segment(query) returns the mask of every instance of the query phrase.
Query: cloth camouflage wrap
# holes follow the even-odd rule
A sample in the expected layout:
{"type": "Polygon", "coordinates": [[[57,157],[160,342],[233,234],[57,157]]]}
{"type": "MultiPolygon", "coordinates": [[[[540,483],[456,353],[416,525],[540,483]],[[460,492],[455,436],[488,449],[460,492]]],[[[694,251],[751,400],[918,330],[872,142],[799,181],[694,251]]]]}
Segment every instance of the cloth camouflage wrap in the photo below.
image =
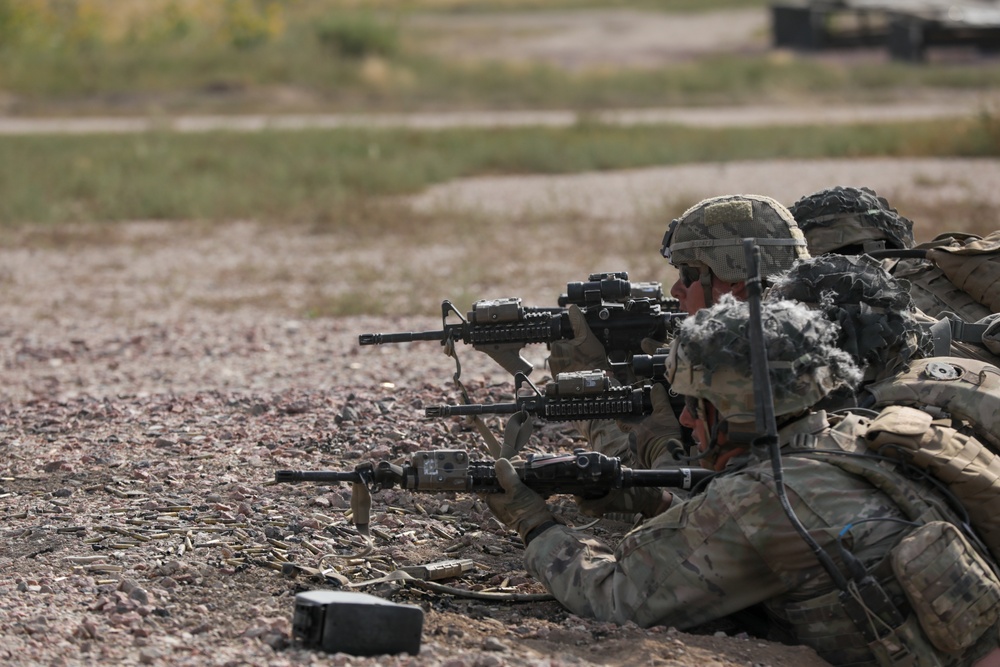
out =
{"type": "Polygon", "coordinates": [[[838,325],[838,346],[852,356],[865,375],[864,381],[874,381],[891,376],[905,369],[911,360],[930,356],[933,346],[930,334],[919,324],[907,281],[898,281],[885,271],[878,262],[865,255],[849,256],[833,254],[799,261],[769,289],[766,300],[795,300],[817,308],[823,312],[828,320],[838,325]]]}
{"type": "MultiPolygon", "coordinates": [[[[752,354],[748,328],[749,306],[727,294],[717,305],[700,311],[693,317],[688,317],[680,328],[667,365],[667,375],[673,390],[681,394],[706,399],[714,405],[723,419],[733,422],[754,421],[754,397],[751,366],[752,354]]],[[[862,376],[851,356],[837,346],[838,331],[834,323],[816,316],[814,311],[801,303],[777,300],[767,302],[762,310],[762,322],[776,416],[791,415],[809,408],[833,390],[843,386],[855,387],[862,376]]]]}
{"type": "Polygon", "coordinates": [[[822,190],[802,198],[792,205],[789,209],[808,242],[809,253],[815,256],[827,253],[856,254],[874,249],[888,248],[897,249],[911,248],[914,244],[912,229],[913,223],[888,204],[887,200],[868,188],[843,187],[839,186],[822,190]]]}
{"type": "Polygon", "coordinates": [[[674,265],[705,264],[722,281],[734,283],[746,280],[747,274],[741,239],[754,238],[761,250],[761,274],[764,278],[787,270],[796,259],[808,257],[805,238],[787,209],[772,198],[756,195],[729,195],[707,199],[689,209],[679,218],[672,221],[664,237],[660,253],[674,265]]]}

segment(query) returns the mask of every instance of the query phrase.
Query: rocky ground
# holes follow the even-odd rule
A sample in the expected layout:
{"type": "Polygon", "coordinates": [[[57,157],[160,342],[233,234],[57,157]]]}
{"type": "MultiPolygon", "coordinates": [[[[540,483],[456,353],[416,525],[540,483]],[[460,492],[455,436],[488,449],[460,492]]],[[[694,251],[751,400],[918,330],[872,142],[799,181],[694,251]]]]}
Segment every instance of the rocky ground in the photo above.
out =
{"type": "MultiPolygon", "coordinates": [[[[272,484],[275,469],[351,469],[361,461],[403,458],[418,450],[459,447],[484,457],[480,439],[462,421],[423,418],[423,406],[459,400],[450,380],[451,361],[432,343],[394,350],[358,348],[358,332],[427,327],[426,319],[291,320],[279,314],[247,310],[215,315],[193,307],[178,316],[153,308],[141,298],[119,303],[121,318],[105,318],[106,297],[84,295],[51,302],[66,284],[51,273],[48,286],[28,269],[28,275],[6,276],[6,300],[36,306],[4,307],[0,415],[0,507],[4,546],[0,553],[0,661],[14,665],[140,664],[151,665],[445,665],[451,666],[652,664],[657,665],[822,665],[812,652],[716,629],[694,636],[668,628],[621,627],[576,617],[551,601],[520,602],[470,599],[391,583],[359,588],[385,598],[420,606],[426,612],[419,656],[360,658],[307,651],[290,640],[295,593],[376,579],[398,567],[447,559],[469,559],[471,571],[441,583],[473,592],[543,594],[522,568],[519,540],[496,521],[475,496],[384,491],[373,498],[373,550],[366,557],[325,560],[328,576],[317,574],[324,554],[356,555],[364,545],[349,521],[349,486],[272,484]]],[[[510,385],[483,355],[464,353],[463,375],[477,400],[510,400],[510,385]]],[[[68,252],[73,269],[143,293],[138,262],[126,267],[83,266],[68,252]]],[[[573,447],[575,433],[564,425],[549,425],[531,447],[541,452],[573,447]]],[[[589,529],[614,543],[628,527],[624,523],[603,522],[589,529]]],[[[180,234],[167,251],[182,263],[191,246],[180,234]]],[[[579,522],[573,504],[562,497],[555,502],[569,522],[579,522]]],[[[36,266],[45,267],[52,253],[35,251],[36,266]]]]}

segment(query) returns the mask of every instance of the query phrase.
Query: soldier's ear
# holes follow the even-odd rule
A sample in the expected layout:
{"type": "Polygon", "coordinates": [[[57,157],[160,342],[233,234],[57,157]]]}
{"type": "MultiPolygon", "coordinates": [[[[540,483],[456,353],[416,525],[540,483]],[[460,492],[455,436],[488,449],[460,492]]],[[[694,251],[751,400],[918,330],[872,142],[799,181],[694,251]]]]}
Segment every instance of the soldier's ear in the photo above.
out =
{"type": "Polygon", "coordinates": [[[738,301],[745,301],[749,298],[745,281],[741,281],[739,282],[729,284],[729,291],[738,301]]]}

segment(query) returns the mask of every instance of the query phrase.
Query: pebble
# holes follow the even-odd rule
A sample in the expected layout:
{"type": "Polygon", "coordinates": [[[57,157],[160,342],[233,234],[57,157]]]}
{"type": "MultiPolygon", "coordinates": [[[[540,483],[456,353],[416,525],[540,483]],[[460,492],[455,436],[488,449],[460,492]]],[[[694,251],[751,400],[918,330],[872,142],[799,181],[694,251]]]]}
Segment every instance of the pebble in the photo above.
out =
{"type": "Polygon", "coordinates": [[[150,601],[148,592],[142,588],[136,587],[131,590],[128,597],[141,605],[148,605],[150,601]]]}
{"type": "Polygon", "coordinates": [[[141,664],[153,664],[165,657],[165,655],[163,651],[155,647],[143,647],[139,653],[139,660],[141,664]]]}
{"type": "Polygon", "coordinates": [[[507,650],[507,646],[502,641],[495,637],[488,637],[483,641],[482,648],[487,651],[497,651],[501,652],[507,650]]]}

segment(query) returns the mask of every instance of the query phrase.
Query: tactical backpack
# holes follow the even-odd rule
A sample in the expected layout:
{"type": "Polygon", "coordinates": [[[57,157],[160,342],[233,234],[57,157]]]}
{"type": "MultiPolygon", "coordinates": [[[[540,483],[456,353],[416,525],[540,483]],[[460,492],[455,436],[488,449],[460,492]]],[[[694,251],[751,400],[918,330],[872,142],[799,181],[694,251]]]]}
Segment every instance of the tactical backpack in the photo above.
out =
{"type": "Polygon", "coordinates": [[[936,418],[951,418],[959,430],[968,431],[994,452],[1000,454],[1000,368],[978,360],[953,357],[935,357],[912,361],[908,371],[864,387],[869,396],[862,399],[862,406],[880,409],[890,406],[905,406],[918,408],[936,418]]]}
{"type": "MultiPolygon", "coordinates": [[[[982,238],[975,235],[959,233],[942,234],[930,242],[918,245],[913,250],[923,254],[924,259],[905,259],[899,262],[893,272],[894,277],[909,280],[912,286],[911,293],[916,306],[927,314],[937,318],[948,312],[954,313],[967,322],[975,322],[994,313],[1000,313],[1000,229],[982,238]]],[[[887,256],[893,251],[885,251],[887,256]]]]}

